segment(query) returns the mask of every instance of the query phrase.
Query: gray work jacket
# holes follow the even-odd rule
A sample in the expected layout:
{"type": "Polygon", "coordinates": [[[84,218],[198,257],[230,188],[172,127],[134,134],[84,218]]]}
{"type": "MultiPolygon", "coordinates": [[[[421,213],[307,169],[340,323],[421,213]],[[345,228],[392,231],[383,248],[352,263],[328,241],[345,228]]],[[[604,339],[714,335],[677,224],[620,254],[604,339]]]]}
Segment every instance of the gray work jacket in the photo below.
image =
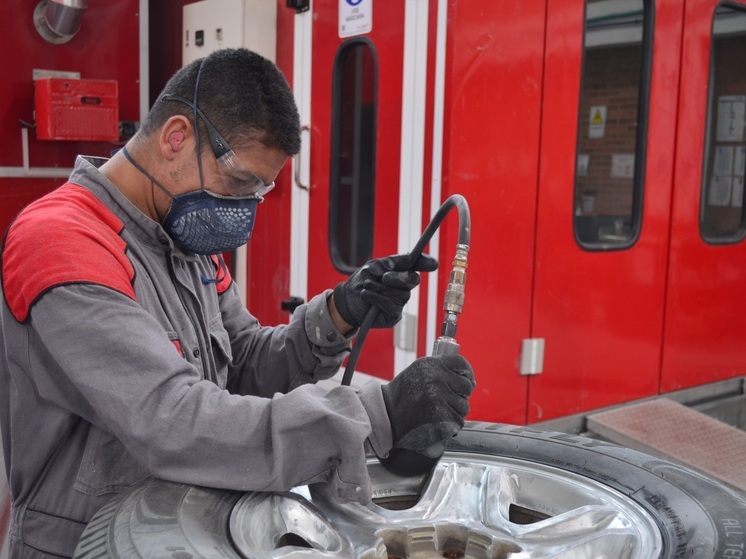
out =
{"type": "Polygon", "coordinates": [[[97,168],[104,160],[78,158],[70,182],[30,205],[12,224],[3,244],[0,382],[0,421],[6,466],[12,496],[11,557],[71,557],[81,532],[97,509],[128,486],[150,475],[178,482],[238,490],[283,490],[301,484],[326,480],[341,500],[369,500],[369,482],[365,465],[365,450],[385,455],[391,446],[391,430],[379,386],[372,382],[358,393],[346,386],[327,391],[312,384],[336,373],[351,343],[335,329],[327,310],[327,292],[296,309],[290,324],[263,328],[241,303],[237,288],[211,257],[186,254],[177,248],[159,224],[144,216],[97,168]]]}

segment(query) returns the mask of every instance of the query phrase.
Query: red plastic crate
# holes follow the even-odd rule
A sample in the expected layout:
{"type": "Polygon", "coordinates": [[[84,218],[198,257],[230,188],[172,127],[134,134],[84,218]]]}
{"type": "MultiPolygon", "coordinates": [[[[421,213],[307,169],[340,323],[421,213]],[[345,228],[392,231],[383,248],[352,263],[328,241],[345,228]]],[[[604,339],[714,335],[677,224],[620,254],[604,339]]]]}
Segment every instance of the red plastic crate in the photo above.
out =
{"type": "Polygon", "coordinates": [[[37,138],[45,140],[114,141],[119,140],[119,117],[118,84],[116,80],[68,79],[63,78],[44,78],[35,80],[35,104],[37,132],[37,138]]]}

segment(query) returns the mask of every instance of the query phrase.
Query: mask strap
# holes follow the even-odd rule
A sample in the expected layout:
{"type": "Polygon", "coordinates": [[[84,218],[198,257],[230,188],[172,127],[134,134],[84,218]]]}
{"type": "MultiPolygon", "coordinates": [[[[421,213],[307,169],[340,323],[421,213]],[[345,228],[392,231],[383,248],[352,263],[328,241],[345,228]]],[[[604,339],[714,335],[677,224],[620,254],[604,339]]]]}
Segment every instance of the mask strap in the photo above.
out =
{"type": "Polygon", "coordinates": [[[206,58],[203,58],[196,77],[193,100],[193,112],[194,120],[195,138],[197,150],[198,167],[201,189],[204,190],[203,172],[201,160],[201,145],[199,133],[198,106],[198,91],[202,69],[204,65],[206,58]]]}
{"type": "Polygon", "coordinates": [[[203,284],[217,284],[221,282],[226,278],[228,273],[227,266],[221,254],[218,254],[217,256],[220,266],[220,271],[223,275],[213,279],[209,278],[202,274],[200,274],[200,278],[203,284]]]}
{"type": "Polygon", "coordinates": [[[174,196],[153,176],[139,164],[137,163],[125,147],[122,147],[121,152],[130,163],[143,174],[148,178],[173,200],[174,196]]]}

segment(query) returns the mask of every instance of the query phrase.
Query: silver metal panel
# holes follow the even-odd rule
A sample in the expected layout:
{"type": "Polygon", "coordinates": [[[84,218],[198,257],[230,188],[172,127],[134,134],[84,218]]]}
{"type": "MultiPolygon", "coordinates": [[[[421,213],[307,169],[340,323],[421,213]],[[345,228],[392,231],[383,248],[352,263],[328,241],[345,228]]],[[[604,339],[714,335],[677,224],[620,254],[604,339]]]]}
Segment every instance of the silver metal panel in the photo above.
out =
{"type": "Polygon", "coordinates": [[[543,372],[543,367],[545,340],[544,338],[529,338],[522,341],[520,364],[520,374],[526,376],[539,374],[543,372]]]}

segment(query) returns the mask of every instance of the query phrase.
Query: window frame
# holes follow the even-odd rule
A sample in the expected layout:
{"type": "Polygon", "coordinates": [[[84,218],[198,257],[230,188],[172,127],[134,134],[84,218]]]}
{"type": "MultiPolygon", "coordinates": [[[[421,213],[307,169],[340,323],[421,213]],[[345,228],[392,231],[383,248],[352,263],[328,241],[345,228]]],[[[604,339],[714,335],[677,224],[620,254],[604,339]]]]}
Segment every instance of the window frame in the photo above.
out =
{"type": "MultiPolygon", "coordinates": [[[[375,201],[378,103],[379,81],[379,60],[374,43],[366,37],[354,37],[343,42],[337,50],[333,66],[332,81],[332,91],[329,190],[329,252],[331,261],[335,269],[341,273],[352,274],[360,267],[345,261],[339,246],[341,235],[347,232],[339,232],[339,224],[336,217],[339,213],[340,197],[340,189],[342,185],[342,174],[339,166],[341,149],[343,118],[342,104],[344,67],[348,57],[353,53],[355,48],[368,48],[373,62],[373,99],[372,128],[370,141],[370,172],[369,183],[372,190],[369,194],[371,201],[375,201]]],[[[368,230],[360,232],[368,237],[368,251],[366,261],[372,257],[375,214],[375,203],[370,203],[370,217],[368,230]]],[[[361,104],[358,100],[355,108],[359,108],[361,104]]]]}

